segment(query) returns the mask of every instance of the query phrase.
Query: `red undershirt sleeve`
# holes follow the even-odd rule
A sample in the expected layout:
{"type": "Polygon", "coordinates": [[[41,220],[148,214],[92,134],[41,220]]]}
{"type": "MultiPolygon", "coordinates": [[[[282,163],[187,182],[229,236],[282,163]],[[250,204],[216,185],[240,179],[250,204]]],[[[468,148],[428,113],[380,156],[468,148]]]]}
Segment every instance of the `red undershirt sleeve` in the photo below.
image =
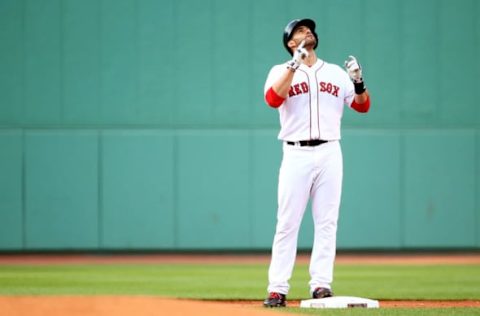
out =
{"type": "Polygon", "coordinates": [[[370,105],[370,99],[369,96],[365,102],[360,104],[355,102],[355,98],[353,101],[351,105],[352,108],[358,112],[365,113],[369,111],[370,105]]]}
{"type": "Polygon", "coordinates": [[[266,92],[265,99],[268,105],[274,108],[277,108],[281,106],[285,100],[285,98],[283,98],[276,93],[273,89],[272,87],[266,92]]]}

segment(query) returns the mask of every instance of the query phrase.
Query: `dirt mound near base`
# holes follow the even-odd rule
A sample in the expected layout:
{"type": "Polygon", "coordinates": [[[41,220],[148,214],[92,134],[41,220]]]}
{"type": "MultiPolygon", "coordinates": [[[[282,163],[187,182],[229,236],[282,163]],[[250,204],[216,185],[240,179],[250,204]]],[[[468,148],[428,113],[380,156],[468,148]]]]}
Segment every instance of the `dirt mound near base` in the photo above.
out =
{"type": "Polygon", "coordinates": [[[204,316],[241,316],[245,315],[258,316],[293,315],[282,312],[277,312],[269,310],[265,310],[257,304],[258,307],[252,306],[240,306],[230,303],[208,302],[167,299],[154,297],[134,296],[37,296],[2,296],[0,299],[0,315],[19,316],[63,316],[65,315],[74,316],[157,316],[161,315],[176,316],[195,315],[204,316]]]}

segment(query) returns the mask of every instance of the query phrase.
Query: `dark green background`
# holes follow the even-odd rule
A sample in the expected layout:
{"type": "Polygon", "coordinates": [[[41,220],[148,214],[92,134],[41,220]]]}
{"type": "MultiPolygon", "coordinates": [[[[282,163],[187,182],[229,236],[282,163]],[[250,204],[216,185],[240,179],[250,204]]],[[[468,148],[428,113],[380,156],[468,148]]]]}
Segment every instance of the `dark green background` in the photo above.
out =
{"type": "MultiPolygon", "coordinates": [[[[276,137],[279,127],[277,112],[263,103],[263,85],[270,67],[289,58],[281,43],[283,27],[294,17],[315,18],[320,41],[317,53],[321,58],[340,65],[349,54],[359,57],[372,98],[372,112],[362,116],[346,108],[343,123],[343,143],[345,174],[338,243],[339,249],[366,248],[408,249],[419,248],[480,248],[480,107],[478,103],[480,64],[480,2],[473,0],[350,0],[311,1],[245,0],[0,0],[0,250],[83,249],[159,249],[163,250],[210,249],[269,249],[273,237],[276,212],[276,187],[282,147],[276,137]]],[[[310,248],[313,233],[310,214],[306,214],[299,242],[301,248],[310,248]]]]}

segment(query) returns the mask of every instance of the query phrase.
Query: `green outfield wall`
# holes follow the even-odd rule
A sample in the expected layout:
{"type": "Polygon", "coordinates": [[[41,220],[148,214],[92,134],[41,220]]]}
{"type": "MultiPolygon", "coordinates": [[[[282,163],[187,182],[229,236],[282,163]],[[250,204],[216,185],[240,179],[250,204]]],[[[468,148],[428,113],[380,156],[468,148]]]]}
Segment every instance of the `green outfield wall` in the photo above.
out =
{"type": "MultiPolygon", "coordinates": [[[[341,64],[349,54],[357,56],[364,69],[364,76],[372,98],[371,112],[364,116],[346,108],[342,129],[345,176],[338,236],[338,249],[480,249],[480,107],[478,100],[480,65],[480,1],[470,0],[346,0],[314,1],[294,0],[0,0],[0,251],[75,250],[261,250],[271,248],[276,219],[276,190],[282,145],[276,138],[279,127],[278,113],[263,103],[263,83],[271,66],[289,58],[281,43],[283,27],[294,17],[309,17],[317,20],[319,40],[318,55],[326,61],[341,64]]],[[[307,211],[299,240],[300,248],[310,249],[313,235],[311,215],[307,211]]]]}

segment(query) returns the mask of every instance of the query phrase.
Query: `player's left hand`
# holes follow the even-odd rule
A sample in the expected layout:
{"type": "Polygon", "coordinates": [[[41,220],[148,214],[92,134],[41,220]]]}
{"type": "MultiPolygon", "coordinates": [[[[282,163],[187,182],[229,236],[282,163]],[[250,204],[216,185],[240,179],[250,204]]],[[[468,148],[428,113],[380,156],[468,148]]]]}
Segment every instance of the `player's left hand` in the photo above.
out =
{"type": "Polygon", "coordinates": [[[362,69],[360,65],[355,57],[350,55],[345,62],[345,67],[348,73],[348,74],[354,83],[358,83],[363,81],[362,74],[362,69]]]}

